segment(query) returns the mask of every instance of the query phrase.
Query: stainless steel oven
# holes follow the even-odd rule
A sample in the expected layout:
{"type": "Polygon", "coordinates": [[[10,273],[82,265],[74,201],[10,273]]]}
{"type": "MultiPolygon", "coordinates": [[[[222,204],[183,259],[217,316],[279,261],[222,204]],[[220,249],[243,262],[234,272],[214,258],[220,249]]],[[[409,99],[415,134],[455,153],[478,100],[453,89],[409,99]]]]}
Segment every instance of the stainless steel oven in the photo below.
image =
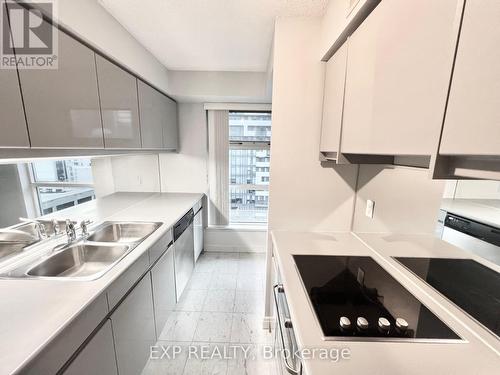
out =
{"type": "Polygon", "coordinates": [[[300,359],[296,354],[298,350],[297,344],[289,311],[284,288],[281,282],[279,272],[277,272],[277,284],[274,285],[273,289],[273,293],[275,304],[276,319],[275,324],[275,338],[274,342],[277,355],[277,360],[278,374],[287,374],[298,375],[302,374],[302,365],[300,359]]]}
{"type": "Polygon", "coordinates": [[[449,213],[447,213],[444,223],[444,228],[442,234],[442,239],[469,252],[476,254],[500,266],[500,229],[449,213]]]}

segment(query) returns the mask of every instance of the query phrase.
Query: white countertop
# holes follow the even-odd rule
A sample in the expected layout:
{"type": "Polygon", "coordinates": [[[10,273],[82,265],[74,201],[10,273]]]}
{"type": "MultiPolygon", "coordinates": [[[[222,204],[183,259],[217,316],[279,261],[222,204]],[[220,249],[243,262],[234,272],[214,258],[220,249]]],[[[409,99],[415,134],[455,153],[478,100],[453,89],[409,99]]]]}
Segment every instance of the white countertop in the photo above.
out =
{"type": "Polygon", "coordinates": [[[442,200],[441,209],[454,214],[482,223],[498,228],[500,228],[500,200],[488,199],[451,199],[447,198],[442,200]]]}
{"type": "Polygon", "coordinates": [[[307,375],[337,374],[406,374],[497,374],[500,367],[499,345],[498,340],[477,325],[473,321],[415,277],[408,271],[391,259],[389,255],[423,256],[427,255],[438,256],[452,251],[464,258],[473,258],[469,254],[429,235],[409,236],[399,235],[336,233],[324,233],[272,231],[273,251],[278,261],[293,324],[299,348],[320,348],[335,349],[350,348],[351,359],[335,362],[319,359],[302,361],[307,375]],[[401,283],[442,320],[465,340],[461,343],[439,343],[326,341],[322,339],[322,332],[309,301],[292,257],[293,254],[346,255],[368,255],[375,259],[401,283]]]}
{"type": "Polygon", "coordinates": [[[0,369],[0,374],[8,374],[18,371],[45,347],[119,276],[145,252],[198,201],[202,198],[203,194],[165,193],[117,193],[89,202],[64,211],[63,215],[56,213],[50,216],[79,220],[90,219],[94,221],[94,226],[105,220],[150,221],[158,221],[164,224],[98,280],[91,281],[24,279],[0,279],[0,286],[0,369]]]}

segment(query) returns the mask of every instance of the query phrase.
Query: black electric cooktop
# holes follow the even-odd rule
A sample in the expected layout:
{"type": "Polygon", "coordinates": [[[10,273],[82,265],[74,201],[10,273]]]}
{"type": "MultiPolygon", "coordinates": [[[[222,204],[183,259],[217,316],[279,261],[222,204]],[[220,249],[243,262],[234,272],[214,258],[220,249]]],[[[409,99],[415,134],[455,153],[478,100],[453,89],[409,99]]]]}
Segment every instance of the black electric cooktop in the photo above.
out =
{"type": "Polygon", "coordinates": [[[471,259],[439,258],[428,258],[396,257],[395,259],[471,316],[497,336],[500,336],[500,274],[493,270],[471,259]]]}
{"type": "Polygon", "coordinates": [[[376,262],[371,257],[347,256],[293,255],[294,259],[303,283],[322,329],[325,338],[346,338],[358,340],[369,339],[426,339],[430,340],[441,339],[461,340],[455,333],[376,262]]]}

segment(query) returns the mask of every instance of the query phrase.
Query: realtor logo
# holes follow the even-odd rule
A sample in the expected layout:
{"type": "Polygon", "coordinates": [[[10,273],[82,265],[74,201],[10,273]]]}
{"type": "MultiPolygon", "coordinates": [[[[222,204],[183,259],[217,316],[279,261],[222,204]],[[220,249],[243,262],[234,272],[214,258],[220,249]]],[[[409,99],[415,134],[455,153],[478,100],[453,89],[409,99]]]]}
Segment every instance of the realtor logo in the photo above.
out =
{"type": "Polygon", "coordinates": [[[57,28],[51,25],[51,23],[44,19],[44,15],[48,19],[53,19],[54,15],[54,4],[52,1],[36,2],[16,2],[12,0],[8,0],[2,5],[1,12],[1,44],[0,68],[8,69],[57,69],[57,28]]]}

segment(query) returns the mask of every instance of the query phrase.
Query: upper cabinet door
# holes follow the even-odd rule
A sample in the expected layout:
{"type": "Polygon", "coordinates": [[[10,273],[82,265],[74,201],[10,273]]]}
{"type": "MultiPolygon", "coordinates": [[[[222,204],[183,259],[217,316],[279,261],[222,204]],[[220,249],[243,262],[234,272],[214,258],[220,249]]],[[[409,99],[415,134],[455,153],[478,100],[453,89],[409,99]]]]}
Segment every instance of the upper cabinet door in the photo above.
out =
{"type": "Polygon", "coordinates": [[[16,69],[0,69],[0,147],[24,147],[29,148],[30,146],[21,95],[17,73],[16,69]]]}
{"type": "Polygon", "coordinates": [[[137,90],[137,79],[116,65],[101,56],[96,55],[96,59],[100,101],[104,133],[105,148],[116,148],[120,149],[141,148],[141,144],[137,90]]]}
{"type": "Polygon", "coordinates": [[[43,69],[23,69],[19,70],[21,85],[32,147],[95,148],[104,148],[103,133],[99,103],[95,59],[94,52],[60,30],[54,30],[58,35],[58,68],[53,70],[43,69]]]}
{"type": "MultiPolygon", "coordinates": [[[[0,69],[0,147],[30,147],[29,139],[28,135],[19,83],[17,70],[15,69],[0,69]]],[[[1,1],[0,5],[2,17],[2,25],[8,25],[6,8],[6,4],[1,1]]],[[[11,39],[11,34],[6,36],[11,39]]]]}
{"type": "Polygon", "coordinates": [[[324,154],[327,158],[338,158],[340,146],[340,141],[342,122],[342,117],[344,101],[344,94],[347,54],[347,43],[344,44],[330,59],[326,65],[326,70],[324,92],[322,126],[321,131],[320,152],[324,154]]]}
{"type": "Polygon", "coordinates": [[[165,121],[165,108],[164,95],[142,81],[138,80],[139,105],[142,143],[142,148],[151,149],[159,149],[163,148],[163,128],[165,121]]]}
{"type": "Polygon", "coordinates": [[[500,2],[496,0],[468,0],[466,4],[451,87],[447,112],[440,147],[440,154],[457,155],[500,155],[500,30],[499,26],[500,18],[500,2]]]}
{"type": "Polygon", "coordinates": [[[176,150],[178,146],[178,126],[177,103],[166,96],[163,96],[164,101],[165,105],[165,117],[163,129],[163,148],[168,149],[172,149],[176,150]]]}
{"type": "Polygon", "coordinates": [[[349,39],[345,100],[341,148],[342,153],[392,155],[431,155],[435,150],[443,119],[459,24],[462,0],[383,0],[349,39]]]}

